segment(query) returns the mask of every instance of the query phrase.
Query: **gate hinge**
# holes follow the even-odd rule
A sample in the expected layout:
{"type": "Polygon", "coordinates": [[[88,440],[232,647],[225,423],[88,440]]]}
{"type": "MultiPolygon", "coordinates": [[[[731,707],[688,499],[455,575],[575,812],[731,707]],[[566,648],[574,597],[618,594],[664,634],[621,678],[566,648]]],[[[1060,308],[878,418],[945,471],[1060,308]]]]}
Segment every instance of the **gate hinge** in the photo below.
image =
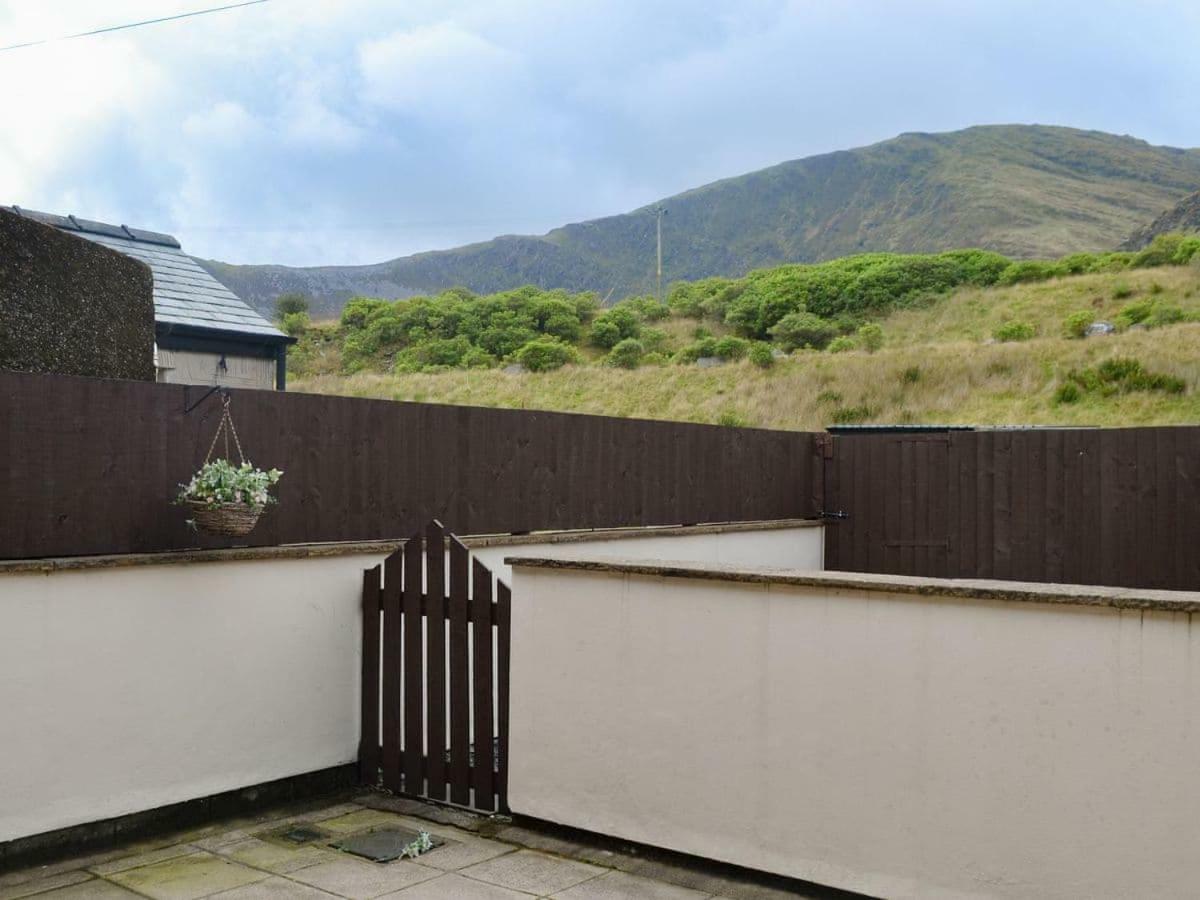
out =
{"type": "Polygon", "coordinates": [[[842,510],[833,511],[821,510],[819,513],[819,518],[824,519],[842,520],[850,518],[849,517],[848,513],[842,510]]]}

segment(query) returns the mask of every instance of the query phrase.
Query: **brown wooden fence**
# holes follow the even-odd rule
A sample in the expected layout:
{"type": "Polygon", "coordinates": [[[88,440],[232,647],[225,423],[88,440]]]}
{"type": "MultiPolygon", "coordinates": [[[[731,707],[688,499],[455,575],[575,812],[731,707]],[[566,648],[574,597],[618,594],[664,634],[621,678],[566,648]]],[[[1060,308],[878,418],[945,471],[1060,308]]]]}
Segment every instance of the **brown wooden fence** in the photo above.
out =
{"type": "MultiPolygon", "coordinates": [[[[274,392],[233,391],[232,411],[247,455],[256,464],[286,471],[278,489],[280,505],[270,508],[252,534],[235,542],[250,545],[399,538],[436,516],[460,534],[809,517],[818,509],[814,434],[540,412],[432,405],[274,392]]],[[[221,402],[214,396],[187,415],[184,408],[204,396],[201,387],[0,372],[0,559],[156,551],[232,543],[197,535],[185,526],[186,512],[169,504],[174,493],[202,461],[217,422],[221,402]]]]}
{"type": "Polygon", "coordinates": [[[435,521],[364,575],[363,598],[364,626],[360,754],[360,779],[367,785],[381,784],[391,791],[467,806],[484,811],[507,810],[507,742],[509,697],[510,589],[470,555],[466,547],[435,521]]]}
{"type": "Polygon", "coordinates": [[[1163,427],[1128,429],[1049,429],[836,436],[825,440],[825,508],[831,512],[845,512],[846,519],[831,519],[825,544],[828,569],[952,577],[969,577],[1200,590],[1200,427],[1163,427]]]}

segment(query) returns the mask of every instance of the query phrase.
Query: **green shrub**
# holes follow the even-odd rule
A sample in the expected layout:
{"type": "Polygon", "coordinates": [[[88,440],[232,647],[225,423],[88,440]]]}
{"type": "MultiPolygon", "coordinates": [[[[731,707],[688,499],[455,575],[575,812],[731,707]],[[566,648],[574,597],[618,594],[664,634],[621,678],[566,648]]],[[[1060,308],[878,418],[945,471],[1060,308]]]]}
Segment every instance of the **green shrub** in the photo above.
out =
{"type": "Polygon", "coordinates": [[[1058,263],[1044,260],[1024,260],[1011,263],[998,277],[997,283],[1003,285],[1009,285],[1021,283],[1041,281],[1060,276],[1067,273],[1058,263]]]}
{"type": "Polygon", "coordinates": [[[770,329],[770,333],[787,351],[798,347],[812,347],[816,349],[822,349],[832,340],[836,333],[834,327],[828,322],[815,314],[807,312],[792,312],[781,319],[770,329]]]}
{"type": "Polygon", "coordinates": [[[595,346],[611,350],[617,343],[628,338],[635,338],[639,336],[641,326],[640,319],[636,312],[627,306],[617,306],[597,315],[592,323],[591,341],[595,346]]]}
{"type": "Polygon", "coordinates": [[[1124,282],[1118,282],[1114,287],[1113,294],[1112,292],[1113,299],[1124,299],[1132,296],[1134,292],[1133,288],[1124,282]]]}
{"type": "Polygon", "coordinates": [[[726,410],[721,412],[715,423],[724,427],[746,427],[748,423],[745,418],[734,410],[726,410]]]}
{"type": "Polygon", "coordinates": [[[657,328],[642,327],[638,339],[643,344],[647,352],[662,352],[668,342],[668,336],[666,332],[657,328]]]}
{"type": "Polygon", "coordinates": [[[306,294],[295,292],[288,292],[277,296],[274,303],[274,310],[276,319],[281,322],[285,320],[287,316],[302,313],[307,314],[310,310],[310,301],[306,294]]]}
{"type": "Polygon", "coordinates": [[[763,369],[770,369],[775,363],[774,350],[770,344],[763,342],[756,342],[751,348],[749,354],[750,361],[756,366],[763,369]]]}
{"type": "Polygon", "coordinates": [[[667,356],[660,352],[648,352],[642,359],[642,366],[663,366],[670,360],[667,356]]]}
{"type": "Polygon", "coordinates": [[[858,329],[857,334],[858,340],[860,344],[867,352],[872,353],[876,352],[883,346],[884,340],[884,333],[882,327],[876,323],[868,323],[863,325],[858,329]]]}
{"type": "Polygon", "coordinates": [[[574,348],[553,337],[540,337],[526,343],[513,355],[513,359],[531,372],[541,372],[556,369],[578,360],[578,353],[574,348]]]}
{"type": "Polygon", "coordinates": [[[1172,305],[1156,303],[1151,313],[1144,321],[1147,327],[1154,328],[1178,323],[1187,320],[1187,315],[1182,308],[1172,305]]]}
{"type": "Polygon", "coordinates": [[[641,341],[634,338],[626,338],[614,346],[607,356],[605,361],[607,365],[627,369],[636,369],[641,362],[645,354],[645,348],[641,341]]]}
{"type": "Polygon", "coordinates": [[[1060,385],[1056,390],[1054,396],[1054,402],[1061,404],[1072,404],[1078,402],[1082,397],[1082,393],[1078,385],[1073,382],[1067,382],[1060,385]]]}
{"type": "Polygon", "coordinates": [[[1152,314],[1155,305],[1149,300],[1142,300],[1125,305],[1118,314],[1119,317],[1127,321],[1131,324],[1138,324],[1143,322],[1152,314]]]}
{"type": "Polygon", "coordinates": [[[659,303],[656,297],[648,295],[625,298],[613,307],[615,308],[628,308],[645,321],[659,321],[669,317],[670,309],[668,304],[659,303]]]}
{"type": "Polygon", "coordinates": [[[306,333],[311,324],[309,314],[305,311],[297,311],[284,314],[281,320],[280,327],[283,332],[289,336],[298,337],[306,333]]]}
{"type": "Polygon", "coordinates": [[[725,360],[736,360],[745,357],[749,352],[751,345],[750,341],[742,338],[731,336],[727,336],[717,340],[713,346],[713,355],[725,360]]]}
{"type": "Polygon", "coordinates": [[[716,356],[716,349],[717,339],[710,336],[696,341],[682,348],[674,354],[673,358],[675,362],[682,364],[695,363],[699,358],[716,356]]]}
{"type": "Polygon", "coordinates": [[[1134,256],[1130,266],[1136,268],[1142,268],[1169,265],[1187,265],[1200,249],[1200,238],[1175,232],[1156,236],[1150,244],[1134,256]]]}
{"type": "Polygon", "coordinates": [[[1033,324],[1023,321],[1011,321],[1001,324],[993,333],[993,337],[999,342],[1017,342],[1029,340],[1035,336],[1036,330],[1033,324]]]}
{"type": "Polygon", "coordinates": [[[901,375],[902,382],[906,384],[915,384],[921,380],[922,374],[920,367],[916,366],[911,366],[904,369],[901,375]]]}
{"type": "Polygon", "coordinates": [[[391,305],[388,301],[369,298],[356,298],[349,301],[343,309],[340,318],[340,322],[343,327],[350,329],[359,329],[364,328],[373,313],[390,307],[391,305]]]}
{"type": "Polygon", "coordinates": [[[1148,372],[1138,359],[1126,357],[1118,357],[1103,361],[1098,366],[1070,371],[1055,395],[1062,402],[1076,402],[1085,393],[1096,393],[1104,397],[1133,392],[1160,392],[1178,395],[1186,390],[1186,383],[1178,377],[1148,372]],[[1066,385],[1073,385],[1076,391],[1066,390],[1066,385]]]}
{"type": "Polygon", "coordinates": [[[845,407],[836,407],[831,414],[833,424],[855,424],[865,422],[876,414],[872,407],[863,404],[855,406],[845,407]]]}
{"type": "Polygon", "coordinates": [[[840,335],[832,340],[827,346],[827,351],[831,353],[838,353],[853,350],[856,345],[853,339],[844,335],[840,335]]]}
{"type": "Polygon", "coordinates": [[[1079,311],[1069,315],[1064,319],[1062,329],[1064,336],[1068,338],[1085,338],[1088,329],[1095,319],[1091,311],[1079,311]]]}

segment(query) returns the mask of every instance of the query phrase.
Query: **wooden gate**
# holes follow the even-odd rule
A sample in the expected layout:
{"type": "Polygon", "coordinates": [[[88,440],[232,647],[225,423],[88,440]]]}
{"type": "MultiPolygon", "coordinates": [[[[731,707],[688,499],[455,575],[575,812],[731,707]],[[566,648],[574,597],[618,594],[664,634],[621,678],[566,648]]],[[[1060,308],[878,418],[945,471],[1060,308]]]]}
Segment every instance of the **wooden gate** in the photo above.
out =
{"type": "Polygon", "coordinates": [[[435,521],[376,566],[364,572],[363,595],[362,728],[359,759],[361,781],[393,791],[485,811],[507,811],[507,756],[510,626],[510,590],[472,557],[465,545],[435,521]]]}

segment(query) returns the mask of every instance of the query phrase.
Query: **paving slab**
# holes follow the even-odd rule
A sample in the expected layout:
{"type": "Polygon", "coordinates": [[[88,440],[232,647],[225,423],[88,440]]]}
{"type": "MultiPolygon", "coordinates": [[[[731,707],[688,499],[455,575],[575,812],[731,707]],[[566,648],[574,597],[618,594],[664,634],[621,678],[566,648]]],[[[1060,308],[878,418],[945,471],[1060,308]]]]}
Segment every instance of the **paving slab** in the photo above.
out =
{"type": "Polygon", "coordinates": [[[587,880],[601,875],[607,870],[596,866],[528,850],[522,850],[471,866],[461,871],[464,876],[515,890],[543,896],[565,890],[587,880]]]}
{"type": "Polygon", "coordinates": [[[287,878],[354,900],[369,900],[438,877],[442,872],[408,861],[396,861],[385,864],[367,862],[342,854],[336,859],[294,871],[288,874],[287,878]]]}
{"type": "Polygon", "coordinates": [[[286,873],[338,858],[337,851],[323,849],[318,845],[301,845],[294,847],[285,847],[254,838],[247,838],[240,841],[219,847],[213,852],[243,865],[276,873],[286,873]]]}
{"type": "Polygon", "coordinates": [[[385,896],[384,900],[392,898],[399,900],[529,900],[530,895],[480,881],[475,881],[454,873],[448,873],[430,881],[385,896]]]}
{"type": "Polygon", "coordinates": [[[29,879],[0,888],[0,900],[14,900],[87,881],[92,877],[89,873],[82,871],[68,871],[29,879]]]}
{"type": "Polygon", "coordinates": [[[618,871],[611,871],[553,895],[554,900],[704,900],[712,895],[704,892],[674,885],[618,871]]]}
{"type": "Polygon", "coordinates": [[[37,900],[133,900],[142,896],[112,883],[98,879],[93,879],[72,886],[36,895],[37,900]]]}
{"type": "Polygon", "coordinates": [[[160,900],[193,900],[269,877],[269,873],[244,866],[204,851],[198,851],[190,855],[177,857],[160,862],[107,875],[109,879],[136,892],[160,900]]]}
{"type": "Polygon", "coordinates": [[[282,877],[273,876],[265,880],[229,890],[211,896],[213,900],[287,900],[291,898],[298,900],[329,900],[338,896],[306,885],[300,884],[282,877]]]}
{"type": "Polygon", "coordinates": [[[89,867],[89,871],[99,875],[107,876],[116,873],[195,853],[196,847],[186,844],[176,844],[171,846],[145,852],[128,855],[89,867]]]}
{"type": "Polygon", "coordinates": [[[502,855],[515,852],[516,848],[509,845],[493,841],[477,840],[456,840],[448,842],[436,849],[423,854],[419,858],[419,862],[423,865],[445,871],[459,870],[502,855]]]}

